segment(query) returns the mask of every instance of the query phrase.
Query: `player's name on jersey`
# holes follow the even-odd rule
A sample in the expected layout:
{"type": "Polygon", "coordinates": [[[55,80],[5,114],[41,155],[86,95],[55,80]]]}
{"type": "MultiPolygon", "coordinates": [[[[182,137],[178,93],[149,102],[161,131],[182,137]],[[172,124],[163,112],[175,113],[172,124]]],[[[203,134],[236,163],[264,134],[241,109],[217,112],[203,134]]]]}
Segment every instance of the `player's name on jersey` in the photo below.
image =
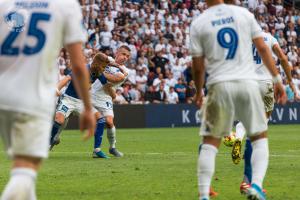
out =
{"type": "Polygon", "coordinates": [[[216,20],[214,20],[211,22],[213,26],[217,26],[227,24],[235,22],[234,21],[233,17],[231,16],[232,17],[223,18],[216,20]]]}
{"type": "Polygon", "coordinates": [[[19,1],[15,2],[16,9],[17,8],[21,9],[26,9],[41,8],[47,8],[48,6],[48,2],[38,1],[30,2],[19,1]]]}

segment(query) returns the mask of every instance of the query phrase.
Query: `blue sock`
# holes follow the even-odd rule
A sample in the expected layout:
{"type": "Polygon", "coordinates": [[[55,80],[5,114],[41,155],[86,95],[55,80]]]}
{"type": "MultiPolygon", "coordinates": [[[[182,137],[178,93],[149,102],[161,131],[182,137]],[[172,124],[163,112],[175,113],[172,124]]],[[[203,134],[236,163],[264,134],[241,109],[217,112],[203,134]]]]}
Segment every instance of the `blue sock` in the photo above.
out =
{"type": "Polygon", "coordinates": [[[252,179],[252,172],[251,159],[252,151],[252,147],[250,139],[247,138],[246,141],[244,156],[244,163],[245,161],[244,168],[244,181],[248,182],[246,183],[251,183],[252,179]]]}
{"type": "Polygon", "coordinates": [[[61,124],[55,121],[54,122],[52,128],[50,141],[50,145],[52,143],[59,130],[61,126],[61,124]]]}
{"type": "Polygon", "coordinates": [[[101,118],[97,121],[97,125],[94,137],[94,149],[96,148],[100,148],[100,147],[102,143],[102,139],[104,131],[104,128],[106,121],[104,117],[102,118],[101,118]]]}

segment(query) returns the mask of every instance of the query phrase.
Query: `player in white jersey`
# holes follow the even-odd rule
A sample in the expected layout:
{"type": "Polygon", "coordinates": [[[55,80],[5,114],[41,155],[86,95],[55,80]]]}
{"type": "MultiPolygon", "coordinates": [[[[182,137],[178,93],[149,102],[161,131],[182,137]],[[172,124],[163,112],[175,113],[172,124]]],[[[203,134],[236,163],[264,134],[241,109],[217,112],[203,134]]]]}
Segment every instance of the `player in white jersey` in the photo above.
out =
{"type": "Polygon", "coordinates": [[[263,111],[263,104],[252,59],[253,59],[251,50],[252,42],[256,45],[258,51],[264,62],[272,74],[275,85],[275,93],[276,97],[280,103],[286,103],[286,97],[280,76],[277,71],[270,52],[263,41],[262,32],[253,15],[247,10],[237,6],[229,5],[225,5],[222,0],[208,0],[207,4],[209,8],[201,15],[192,22],[190,33],[190,48],[193,59],[193,73],[197,89],[196,98],[196,104],[200,107],[203,99],[202,90],[204,80],[205,72],[208,73],[207,81],[208,93],[207,100],[205,105],[200,133],[203,137],[203,142],[200,146],[199,150],[198,169],[198,187],[201,200],[209,200],[209,189],[215,166],[215,159],[222,137],[230,133],[234,119],[240,119],[244,124],[253,146],[252,162],[253,170],[252,186],[248,189],[247,194],[248,198],[261,200],[266,198],[261,190],[263,181],[268,165],[268,147],[266,117],[263,111]]]}
{"type": "Polygon", "coordinates": [[[80,7],[76,0],[42,0],[38,1],[20,0],[0,0],[0,91],[0,133],[6,148],[13,159],[13,166],[10,179],[3,192],[1,198],[3,200],[36,200],[35,183],[36,176],[42,159],[48,157],[48,148],[52,118],[55,107],[55,87],[58,72],[55,66],[55,60],[62,45],[69,51],[78,90],[83,100],[85,109],[81,116],[80,126],[82,130],[87,128],[88,132],[84,137],[89,137],[93,135],[95,126],[95,119],[93,114],[88,91],[89,85],[89,81],[82,50],[82,44],[86,39],[86,34],[82,27],[81,21],[82,17],[80,7]]]}
{"type": "MultiPolygon", "coordinates": [[[[92,99],[93,105],[101,114],[101,115],[105,117],[107,126],[107,137],[109,141],[110,145],[109,149],[109,153],[117,157],[122,157],[123,153],[119,152],[116,148],[116,130],[113,119],[114,119],[113,106],[113,101],[112,96],[108,94],[105,87],[103,87],[104,84],[108,84],[104,81],[97,81],[92,85],[92,99]]],[[[111,86],[115,89],[121,85],[126,79],[128,75],[128,70],[124,64],[129,60],[131,56],[130,49],[126,46],[122,46],[118,48],[116,53],[115,62],[120,65],[118,69],[114,67],[107,67],[106,70],[109,73],[113,75],[117,73],[121,73],[124,77],[117,83],[111,83],[111,86]]],[[[94,153],[100,149],[94,148],[94,153]]]]}
{"type": "MultiPolygon", "coordinates": [[[[268,120],[273,110],[275,101],[274,98],[274,93],[272,80],[272,76],[263,62],[257,51],[256,47],[253,44],[253,55],[254,63],[256,66],[256,73],[258,76],[260,91],[262,95],[264,104],[264,110],[266,114],[268,120]]],[[[293,91],[296,92],[295,87],[293,84],[292,79],[291,70],[292,68],[289,64],[287,57],[283,52],[280,47],[276,39],[269,33],[267,28],[265,28],[265,32],[263,32],[263,37],[264,41],[272,53],[272,55],[275,60],[279,59],[280,63],[284,70],[289,84],[293,91]]],[[[244,179],[241,184],[240,189],[241,193],[245,193],[250,186],[251,181],[252,177],[251,162],[252,147],[251,143],[249,139],[247,139],[246,142],[244,156],[244,160],[245,164],[244,169],[244,179]]],[[[241,160],[241,144],[243,139],[246,132],[245,128],[242,123],[243,122],[238,122],[236,126],[236,133],[235,135],[236,139],[233,146],[232,155],[233,162],[236,164],[241,160]]]]}

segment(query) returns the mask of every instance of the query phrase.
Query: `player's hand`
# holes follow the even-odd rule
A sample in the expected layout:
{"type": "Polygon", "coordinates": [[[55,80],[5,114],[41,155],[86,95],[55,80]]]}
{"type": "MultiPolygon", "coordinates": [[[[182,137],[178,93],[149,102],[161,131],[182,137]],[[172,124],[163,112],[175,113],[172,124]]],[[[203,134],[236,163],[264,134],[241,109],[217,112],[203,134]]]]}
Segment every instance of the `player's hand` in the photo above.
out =
{"type": "Polygon", "coordinates": [[[201,107],[203,103],[203,95],[201,91],[201,93],[197,92],[194,100],[197,107],[200,108],[201,108],[201,107]]]}
{"type": "Polygon", "coordinates": [[[80,116],[80,131],[83,132],[86,130],[86,131],[83,136],[83,140],[86,140],[93,136],[95,131],[96,125],[96,119],[94,114],[91,109],[89,110],[84,110],[80,116]]]}
{"type": "Polygon", "coordinates": [[[283,105],[287,102],[287,96],[285,92],[285,90],[281,82],[277,82],[279,83],[274,84],[274,93],[276,102],[283,105]]]}

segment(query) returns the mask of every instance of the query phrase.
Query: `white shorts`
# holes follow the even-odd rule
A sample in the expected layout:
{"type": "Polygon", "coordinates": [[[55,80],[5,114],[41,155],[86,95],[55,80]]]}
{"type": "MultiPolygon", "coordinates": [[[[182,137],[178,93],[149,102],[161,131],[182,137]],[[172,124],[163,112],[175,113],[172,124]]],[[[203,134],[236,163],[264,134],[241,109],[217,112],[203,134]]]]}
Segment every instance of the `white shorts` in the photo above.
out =
{"type": "Polygon", "coordinates": [[[274,108],[275,99],[274,96],[274,91],[273,84],[274,83],[270,82],[259,81],[259,83],[260,91],[261,91],[264,104],[265,112],[269,112],[273,110],[274,108]]]}
{"type": "Polygon", "coordinates": [[[101,115],[105,117],[110,116],[114,117],[113,107],[113,103],[110,101],[100,100],[102,101],[97,100],[96,102],[93,98],[92,101],[94,108],[101,113],[101,115]]]}
{"type": "Polygon", "coordinates": [[[230,134],[234,120],[240,120],[243,124],[247,132],[248,136],[253,136],[267,130],[267,120],[265,114],[264,106],[258,84],[256,81],[246,80],[240,80],[238,81],[232,81],[217,83],[209,87],[208,95],[203,110],[203,117],[200,131],[200,135],[205,136],[223,137],[230,134]]]}
{"type": "Polygon", "coordinates": [[[52,122],[50,117],[49,120],[42,118],[22,113],[7,111],[0,110],[0,134],[4,142],[4,144],[9,156],[21,155],[26,156],[30,156],[40,158],[44,158],[48,157],[49,142],[52,122]]]}
{"type": "Polygon", "coordinates": [[[83,104],[82,100],[71,97],[67,95],[64,95],[61,99],[57,107],[57,108],[56,112],[60,112],[61,113],[67,118],[71,115],[69,114],[76,113],[74,114],[79,115],[83,110],[83,104]]]}

